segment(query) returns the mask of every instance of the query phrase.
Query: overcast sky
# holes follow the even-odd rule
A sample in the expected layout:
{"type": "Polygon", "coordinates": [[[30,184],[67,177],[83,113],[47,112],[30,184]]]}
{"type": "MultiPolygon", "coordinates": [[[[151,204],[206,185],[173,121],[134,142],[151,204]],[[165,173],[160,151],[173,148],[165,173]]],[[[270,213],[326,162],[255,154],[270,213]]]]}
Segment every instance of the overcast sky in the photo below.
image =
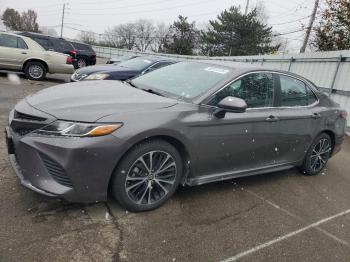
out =
{"type": "MultiPolygon", "coordinates": [[[[159,22],[171,23],[177,19],[178,15],[188,16],[190,21],[194,20],[200,25],[206,23],[210,19],[214,19],[217,14],[233,5],[240,6],[244,9],[246,4],[246,0],[132,0],[51,0],[0,0],[0,12],[2,12],[7,8],[12,8],[22,11],[29,9],[35,10],[38,14],[38,22],[40,26],[49,26],[55,28],[59,34],[60,28],[63,3],[68,3],[65,19],[66,28],[64,30],[63,37],[74,38],[78,32],[68,28],[69,27],[82,30],[91,30],[97,33],[103,33],[105,29],[110,28],[121,23],[133,21],[142,18],[147,18],[159,22]]],[[[285,33],[301,29],[301,24],[307,24],[309,16],[312,10],[314,0],[299,0],[293,1],[283,0],[266,0],[262,1],[265,5],[268,18],[268,24],[273,25],[273,30],[279,33],[285,33]]],[[[298,33],[283,35],[287,38],[289,51],[294,52],[298,51],[302,43],[303,32],[296,32],[298,33]]],[[[250,8],[254,8],[259,0],[250,0],[250,8]]]]}

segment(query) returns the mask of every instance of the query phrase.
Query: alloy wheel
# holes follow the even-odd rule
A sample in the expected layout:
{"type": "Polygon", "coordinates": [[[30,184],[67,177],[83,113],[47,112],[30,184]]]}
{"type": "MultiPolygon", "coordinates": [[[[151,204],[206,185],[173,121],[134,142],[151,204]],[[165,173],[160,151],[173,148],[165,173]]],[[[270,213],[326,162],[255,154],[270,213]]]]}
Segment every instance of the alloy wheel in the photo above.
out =
{"type": "Polygon", "coordinates": [[[129,198],[136,204],[149,205],[160,201],[167,195],[176,182],[177,168],[175,160],[169,153],[162,151],[150,151],[139,157],[131,166],[126,177],[125,185],[125,189],[129,198]]]}
{"type": "Polygon", "coordinates": [[[312,170],[312,171],[317,172],[321,170],[325,165],[329,157],[331,150],[331,144],[329,140],[325,138],[323,138],[319,140],[319,141],[313,148],[310,160],[310,166],[312,170]]]}
{"type": "Polygon", "coordinates": [[[28,71],[30,76],[35,79],[39,79],[43,76],[44,72],[43,68],[38,65],[37,65],[33,64],[35,65],[30,65],[29,69],[28,71]]]}

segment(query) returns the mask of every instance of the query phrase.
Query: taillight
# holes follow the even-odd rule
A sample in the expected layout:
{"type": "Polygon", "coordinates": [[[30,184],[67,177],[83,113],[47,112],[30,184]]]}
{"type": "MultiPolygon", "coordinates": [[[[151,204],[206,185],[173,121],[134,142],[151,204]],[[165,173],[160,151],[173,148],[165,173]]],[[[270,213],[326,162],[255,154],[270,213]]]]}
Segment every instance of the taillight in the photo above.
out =
{"type": "Polygon", "coordinates": [[[72,57],[71,56],[67,56],[66,60],[66,64],[72,64],[72,57]]]}
{"type": "Polygon", "coordinates": [[[345,119],[347,119],[348,115],[347,111],[341,111],[340,114],[341,117],[345,119]]]}
{"type": "Polygon", "coordinates": [[[75,56],[77,55],[77,52],[75,50],[71,50],[70,52],[69,50],[69,53],[75,56]]]}

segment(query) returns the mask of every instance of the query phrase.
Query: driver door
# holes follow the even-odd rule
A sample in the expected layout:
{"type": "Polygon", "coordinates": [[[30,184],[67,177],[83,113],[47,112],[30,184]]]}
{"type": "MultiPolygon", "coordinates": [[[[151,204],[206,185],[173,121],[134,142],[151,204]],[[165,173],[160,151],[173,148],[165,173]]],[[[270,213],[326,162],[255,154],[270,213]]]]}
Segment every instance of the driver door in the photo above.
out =
{"type": "Polygon", "coordinates": [[[279,130],[278,121],[279,120],[278,109],[274,107],[275,103],[275,94],[274,89],[275,77],[272,73],[266,72],[256,72],[247,74],[236,80],[219,91],[212,97],[207,107],[202,110],[207,110],[208,116],[200,133],[200,152],[206,152],[200,155],[202,155],[199,167],[200,174],[216,174],[226,172],[236,172],[255,169],[274,164],[274,159],[278,152],[278,143],[276,140],[276,134],[279,130]],[[213,114],[218,103],[227,96],[237,97],[245,100],[248,106],[246,112],[242,113],[233,113],[227,112],[224,118],[217,118],[213,114]]]}

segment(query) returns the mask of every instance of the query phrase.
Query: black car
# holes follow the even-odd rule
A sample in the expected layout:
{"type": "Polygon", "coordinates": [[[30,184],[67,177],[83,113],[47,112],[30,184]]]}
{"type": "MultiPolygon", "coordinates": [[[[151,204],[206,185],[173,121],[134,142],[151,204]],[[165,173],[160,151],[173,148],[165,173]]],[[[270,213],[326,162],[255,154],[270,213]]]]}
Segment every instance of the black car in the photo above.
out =
{"type": "Polygon", "coordinates": [[[167,58],[163,58],[147,56],[143,56],[128,60],[122,62],[118,64],[106,65],[99,65],[82,68],[76,71],[71,77],[71,81],[73,82],[85,80],[119,80],[124,81],[134,77],[140,75],[147,73],[159,68],[172,64],[176,63],[176,61],[167,58]]]}
{"type": "Polygon", "coordinates": [[[113,57],[108,60],[107,60],[106,64],[115,64],[128,60],[138,57],[140,56],[136,55],[122,55],[124,56],[117,57],[113,57]]]}
{"type": "Polygon", "coordinates": [[[96,63],[96,54],[91,45],[84,43],[79,42],[69,41],[74,48],[76,52],[77,60],[77,68],[80,68],[91,65],[95,65],[96,63]]]}
{"type": "Polygon", "coordinates": [[[32,39],[38,43],[46,50],[53,51],[70,55],[72,58],[72,62],[75,68],[77,68],[77,53],[73,45],[69,42],[62,38],[59,38],[46,35],[37,33],[29,32],[20,32],[19,35],[22,35],[28,37],[32,39]]]}

